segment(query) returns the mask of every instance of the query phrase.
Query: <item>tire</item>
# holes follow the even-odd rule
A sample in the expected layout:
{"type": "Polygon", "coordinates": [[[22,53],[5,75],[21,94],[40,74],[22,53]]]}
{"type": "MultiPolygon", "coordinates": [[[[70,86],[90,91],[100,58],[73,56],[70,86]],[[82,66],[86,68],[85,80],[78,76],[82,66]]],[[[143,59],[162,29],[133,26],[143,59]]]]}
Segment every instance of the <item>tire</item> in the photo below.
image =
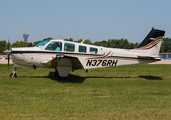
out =
{"type": "Polygon", "coordinates": [[[55,75],[56,77],[60,75],[59,74],[57,70],[55,70],[55,75]]]}
{"type": "Polygon", "coordinates": [[[17,78],[17,74],[15,72],[13,76],[13,73],[11,73],[10,76],[12,78],[17,78]]]}
{"type": "Polygon", "coordinates": [[[58,76],[58,79],[62,80],[66,80],[67,77],[64,77],[58,76]]]}

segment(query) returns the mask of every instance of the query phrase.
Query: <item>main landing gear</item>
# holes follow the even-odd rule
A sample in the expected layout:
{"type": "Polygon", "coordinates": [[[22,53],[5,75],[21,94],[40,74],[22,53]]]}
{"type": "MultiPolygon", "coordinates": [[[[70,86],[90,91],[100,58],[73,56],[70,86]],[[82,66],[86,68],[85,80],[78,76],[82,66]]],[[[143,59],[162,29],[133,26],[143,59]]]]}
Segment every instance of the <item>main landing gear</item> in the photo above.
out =
{"type": "Polygon", "coordinates": [[[55,69],[55,76],[59,78],[58,79],[64,80],[68,77],[63,77],[59,75],[59,73],[57,69],[55,69]]]}
{"type": "Polygon", "coordinates": [[[17,76],[17,75],[15,71],[17,70],[15,66],[14,67],[13,71],[10,75],[11,78],[16,78],[17,76]]]}

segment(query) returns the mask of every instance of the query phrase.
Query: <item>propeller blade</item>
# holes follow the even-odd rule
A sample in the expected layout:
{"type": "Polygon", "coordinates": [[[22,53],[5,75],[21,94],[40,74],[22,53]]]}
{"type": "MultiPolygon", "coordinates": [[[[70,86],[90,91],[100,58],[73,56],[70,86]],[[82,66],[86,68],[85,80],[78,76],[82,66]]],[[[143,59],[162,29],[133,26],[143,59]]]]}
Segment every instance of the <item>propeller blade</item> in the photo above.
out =
{"type": "Polygon", "coordinates": [[[10,57],[9,59],[10,55],[8,55],[8,69],[9,71],[9,67],[10,57]]]}
{"type": "Polygon", "coordinates": [[[8,40],[8,50],[10,50],[10,45],[8,40]]]}
{"type": "Polygon", "coordinates": [[[10,57],[11,52],[10,45],[10,41],[8,37],[8,49],[3,51],[4,53],[8,55],[8,69],[9,71],[9,67],[10,57]]]}

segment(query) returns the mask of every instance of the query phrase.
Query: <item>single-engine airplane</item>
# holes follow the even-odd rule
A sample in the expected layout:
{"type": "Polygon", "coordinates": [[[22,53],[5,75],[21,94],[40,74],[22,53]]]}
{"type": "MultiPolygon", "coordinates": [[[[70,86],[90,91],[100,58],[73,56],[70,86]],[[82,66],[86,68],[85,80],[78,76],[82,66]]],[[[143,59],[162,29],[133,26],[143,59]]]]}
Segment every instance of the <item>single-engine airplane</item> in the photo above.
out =
{"type": "Polygon", "coordinates": [[[17,67],[30,69],[36,69],[37,67],[54,68],[55,70],[55,75],[59,77],[60,79],[64,79],[67,77],[71,70],[83,69],[104,68],[127,65],[140,64],[141,64],[153,62],[162,60],[158,56],[161,45],[162,40],[165,33],[165,31],[152,28],[152,29],[139,46],[135,49],[126,49],[108,48],[100,46],[91,45],[80,43],[73,42],[61,40],[62,39],[54,40],[46,40],[41,42],[34,47],[11,48],[11,50],[5,50],[4,53],[8,54],[6,55],[11,55],[13,63],[14,63],[14,68],[13,73],[10,74],[10,77],[14,78],[17,77],[16,73],[16,69],[17,67]]]}

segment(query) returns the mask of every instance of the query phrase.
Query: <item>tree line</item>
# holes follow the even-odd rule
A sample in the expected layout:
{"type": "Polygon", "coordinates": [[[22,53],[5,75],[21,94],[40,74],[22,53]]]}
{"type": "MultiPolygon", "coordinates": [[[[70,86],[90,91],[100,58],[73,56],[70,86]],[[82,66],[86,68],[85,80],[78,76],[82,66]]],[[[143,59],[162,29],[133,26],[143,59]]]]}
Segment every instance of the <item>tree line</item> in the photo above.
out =
{"type": "MultiPolygon", "coordinates": [[[[94,45],[106,47],[113,48],[129,49],[133,49],[138,47],[140,43],[132,43],[130,42],[126,39],[120,38],[122,39],[109,39],[106,41],[107,40],[97,41],[93,43],[91,40],[87,39],[85,39],[83,43],[85,44],[89,44],[94,45]]],[[[0,51],[2,51],[8,49],[10,45],[10,48],[19,47],[24,47],[24,41],[18,41],[18,40],[15,42],[11,44],[10,42],[6,42],[6,40],[0,40],[0,51]]],[[[162,45],[160,51],[161,52],[171,52],[171,38],[163,38],[162,45]]],[[[32,43],[33,42],[28,42],[27,45],[28,47],[32,47],[45,40],[50,39],[54,39],[49,37],[50,38],[46,38],[42,40],[36,41],[32,43]]],[[[75,41],[71,38],[67,39],[63,39],[66,41],[71,41],[80,43],[84,40],[83,39],[79,39],[76,41],[75,41]]]]}

